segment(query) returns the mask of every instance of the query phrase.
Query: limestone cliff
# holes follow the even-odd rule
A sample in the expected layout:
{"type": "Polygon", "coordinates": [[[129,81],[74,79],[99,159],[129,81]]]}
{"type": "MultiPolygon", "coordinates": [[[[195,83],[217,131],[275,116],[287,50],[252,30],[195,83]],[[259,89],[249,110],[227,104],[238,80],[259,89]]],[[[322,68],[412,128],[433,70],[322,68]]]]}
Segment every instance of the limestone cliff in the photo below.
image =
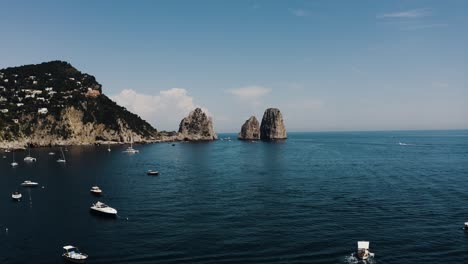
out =
{"type": "Polygon", "coordinates": [[[260,139],[260,126],[258,121],[255,116],[251,116],[248,120],[246,120],[242,127],[240,132],[238,135],[238,139],[247,140],[256,140],[260,139]]]}
{"type": "Polygon", "coordinates": [[[263,140],[273,140],[286,139],[287,135],[282,115],[279,109],[275,108],[270,108],[265,110],[262,120],[260,128],[260,138],[263,140]]]}
{"type": "Polygon", "coordinates": [[[188,116],[181,120],[179,127],[179,132],[178,136],[180,140],[193,141],[206,141],[213,140],[217,139],[217,135],[214,131],[212,121],[200,108],[197,108],[191,112],[188,116]]]}
{"type": "Polygon", "coordinates": [[[80,72],[68,63],[59,61],[55,61],[34,65],[29,65],[4,69],[0,70],[0,148],[9,147],[20,147],[30,143],[37,146],[42,146],[62,144],[70,144],[77,145],[108,141],[121,142],[129,142],[132,138],[136,142],[146,142],[158,139],[158,131],[141,118],[115,103],[102,93],[101,85],[97,82],[93,76],[80,72]]]}

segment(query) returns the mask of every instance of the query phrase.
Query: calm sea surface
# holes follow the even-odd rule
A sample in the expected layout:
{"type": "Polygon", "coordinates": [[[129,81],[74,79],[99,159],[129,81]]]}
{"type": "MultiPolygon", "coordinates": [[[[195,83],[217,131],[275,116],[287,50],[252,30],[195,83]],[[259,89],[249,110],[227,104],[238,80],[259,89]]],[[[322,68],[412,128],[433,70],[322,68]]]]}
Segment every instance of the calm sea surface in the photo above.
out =
{"type": "Polygon", "coordinates": [[[109,154],[105,147],[70,147],[66,155],[68,162],[64,165],[56,162],[57,156],[49,156],[47,152],[59,149],[33,149],[32,154],[39,160],[31,165],[23,162],[25,152],[16,152],[18,168],[10,168],[11,152],[4,159],[0,153],[0,263],[62,263],[62,246],[71,243],[90,255],[89,263],[358,263],[351,256],[358,240],[368,240],[375,257],[370,263],[468,263],[468,234],[462,230],[463,223],[468,220],[468,131],[412,131],[403,132],[291,133],[289,139],[282,143],[254,143],[237,141],[234,134],[219,135],[234,139],[205,143],[189,143],[137,145],[141,153],[133,155],[122,153],[124,146],[114,146],[109,154]],[[89,207],[99,199],[118,210],[119,218],[107,219],[90,214],[89,207]],[[88,190],[95,183],[102,188],[105,194],[97,200],[88,190]],[[25,179],[40,182],[40,187],[30,189],[18,187],[25,179]],[[12,202],[10,194],[17,189],[22,190],[23,198],[20,202],[12,202]],[[154,168],[160,171],[160,177],[147,176],[145,170],[154,168]]]}

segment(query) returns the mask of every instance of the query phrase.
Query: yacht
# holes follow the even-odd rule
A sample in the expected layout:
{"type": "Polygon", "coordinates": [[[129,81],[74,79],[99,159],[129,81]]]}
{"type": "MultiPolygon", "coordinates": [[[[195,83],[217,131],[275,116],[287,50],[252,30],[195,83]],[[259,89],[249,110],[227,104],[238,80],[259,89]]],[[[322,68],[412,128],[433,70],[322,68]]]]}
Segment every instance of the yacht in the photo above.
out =
{"type": "Polygon", "coordinates": [[[68,261],[74,263],[85,263],[88,257],[88,255],[80,252],[78,248],[70,245],[63,247],[64,251],[65,252],[61,255],[68,261]]]}
{"type": "Polygon", "coordinates": [[[117,210],[103,203],[98,201],[98,202],[94,204],[89,208],[92,210],[96,212],[103,213],[101,214],[116,216],[117,214],[117,210]]]}
{"type": "Polygon", "coordinates": [[[102,190],[97,186],[93,186],[92,188],[91,186],[90,192],[97,195],[101,195],[102,194],[102,190]]]}
{"type": "Polygon", "coordinates": [[[147,173],[147,175],[159,175],[159,171],[153,170],[148,170],[147,173]]]}
{"type": "Polygon", "coordinates": [[[21,186],[26,187],[34,187],[38,186],[38,183],[36,182],[34,182],[28,180],[24,181],[22,184],[21,182],[21,186]]]}
{"type": "Polygon", "coordinates": [[[356,254],[357,258],[361,260],[366,260],[371,256],[373,256],[373,254],[369,252],[369,242],[367,241],[358,241],[358,248],[356,254]]]}
{"type": "Polygon", "coordinates": [[[17,191],[16,190],[13,194],[12,192],[12,199],[18,201],[22,198],[22,194],[17,191]]]}
{"type": "Polygon", "coordinates": [[[25,162],[36,162],[37,159],[31,156],[30,147],[29,145],[28,148],[28,154],[24,159],[25,162]]]}
{"type": "Polygon", "coordinates": [[[133,146],[133,136],[131,139],[131,143],[130,147],[128,147],[125,151],[124,149],[124,153],[128,153],[132,154],[139,153],[139,150],[134,149],[133,146]]]}
{"type": "Polygon", "coordinates": [[[13,167],[19,166],[18,165],[18,164],[15,160],[15,153],[13,150],[12,157],[13,155],[13,159],[11,165],[13,167]]]}
{"type": "Polygon", "coordinates": [[[62,157],[58,159],[57,158],[57,162],[62,163],[66,163],[66,161],[64,153],[62,147],[61,150],[60,148],[62,157]]]}

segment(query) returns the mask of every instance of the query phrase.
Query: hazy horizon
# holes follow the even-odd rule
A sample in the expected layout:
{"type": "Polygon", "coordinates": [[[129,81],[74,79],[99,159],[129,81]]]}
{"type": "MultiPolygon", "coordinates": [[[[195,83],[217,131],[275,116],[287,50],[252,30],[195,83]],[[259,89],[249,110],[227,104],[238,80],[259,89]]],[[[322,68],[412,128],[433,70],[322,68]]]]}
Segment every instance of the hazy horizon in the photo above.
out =
{"type": "Polygon", "coordinates": [[[245,120],[254,114],[260,121],[266,108],[275,107],[281,109],[288,132],[423,130],[462,130],[468,128],[468,81],[466,77],[468,70],[468,37],[466,33],[468,1],[404,1],[378,2],[370,1],[239,1],[231,2],[209,1],[143,1],[139,2],[87,1],[74,2],[50,1],[15,1],[2,6],[1,28],[2,40],[0,68],[39,63],[54,60],[65,60],[81,71],[94,75],[103,86],[103,92],[118,103],[139,115],[160,130],[177,130],[180,120],[196,107],[201,107],[213,117],[215,130],[219,133],[237,133],[245,120]]]}

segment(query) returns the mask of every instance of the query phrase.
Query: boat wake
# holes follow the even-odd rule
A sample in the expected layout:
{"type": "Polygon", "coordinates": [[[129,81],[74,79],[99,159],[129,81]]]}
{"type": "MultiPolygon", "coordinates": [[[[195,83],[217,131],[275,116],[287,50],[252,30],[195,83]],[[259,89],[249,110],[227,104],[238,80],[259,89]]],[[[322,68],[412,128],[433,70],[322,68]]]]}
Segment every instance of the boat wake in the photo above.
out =
{"type": "Polygon", "coordinates": [[[370,252],[369,257],[367,260],[362,260],[358,259],[355,255],[355,253],[353,253],[345,257],[345,263],[350,264],[372,264],[376,263],[375,259],[374,258],[375,254],[370,252]]]}
{"type": "Polygon", "coordinates": [[[415,146],[415,144],[411,144],[407,143],[399,142],[398,145],[403,146],[415,146]]]}

